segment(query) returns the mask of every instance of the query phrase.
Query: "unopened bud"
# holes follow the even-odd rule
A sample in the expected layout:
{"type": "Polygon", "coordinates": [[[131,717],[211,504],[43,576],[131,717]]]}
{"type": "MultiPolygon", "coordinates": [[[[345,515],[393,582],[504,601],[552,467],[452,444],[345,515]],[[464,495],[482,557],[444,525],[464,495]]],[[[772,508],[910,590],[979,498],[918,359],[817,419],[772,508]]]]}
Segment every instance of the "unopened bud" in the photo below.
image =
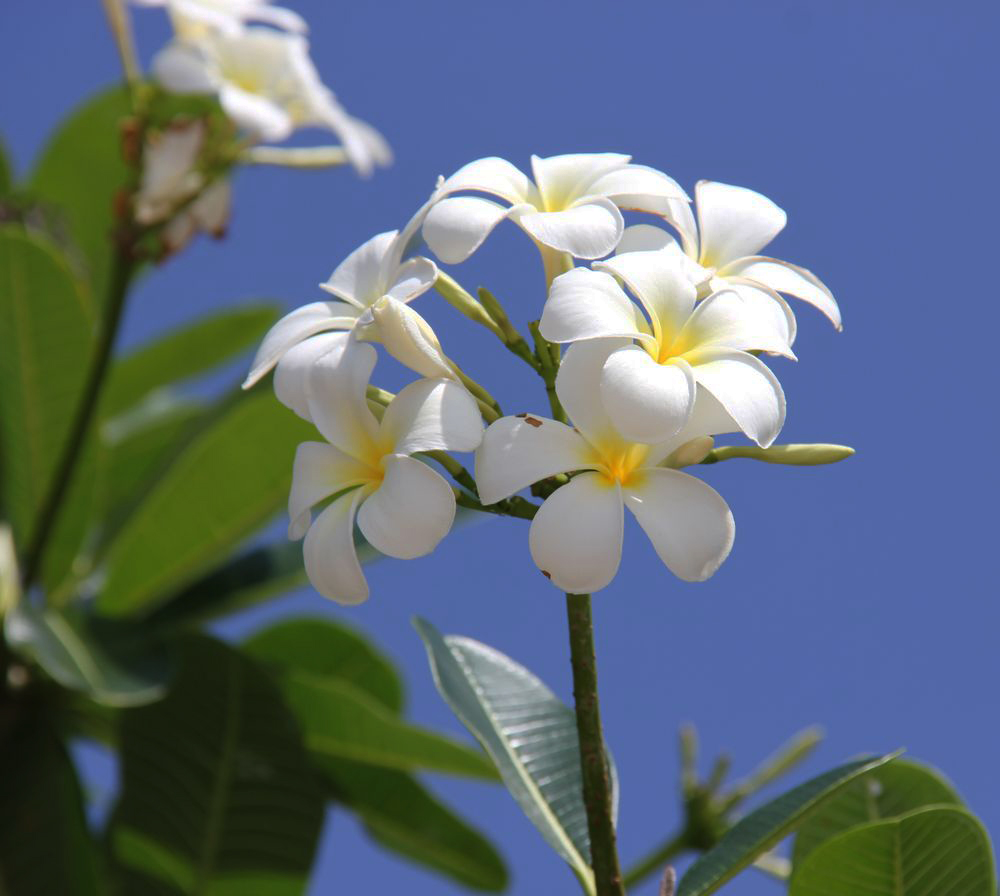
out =
{"type": "Polygon", "coordinates": [[[426,377],[445,377],[455,380],[455,374],[452,366],[444,353],[436,334],[424,318],[406,304],[389,296],[383,296],[370,309],[374,326],[371,336],[381,342],[392,356],[409,368],[426,377]]]}
{"type": "Polygon", "coordinates": [[[747,458],[776,464],[793,465],[821,465],[835,463],[852,456],[855,452],[853,448],[843,445],[817,443],[813,444],[797,444],[775,445],[768,448],[762,448],[755,446],[721,446],[710,451],[701,462],[707,464],[735,458],[747,458]]]}
{"type": "Polygon", "coordinates": [[[496,321],[490,316],[485,307],[452,278],[447,274],[439,270],[434,286],[437,291],[451,306],[470,319],[488,328],[501,339],[506,339],[503,331],[496,321]]]}
{"type": "Polygon", "coordinates": [[[701,463],[712,449],[714,445],[714,439],[710,436],[702,436],[686,442],[672,452],[663,463],[663,467],[678,468],[701,463]]]}

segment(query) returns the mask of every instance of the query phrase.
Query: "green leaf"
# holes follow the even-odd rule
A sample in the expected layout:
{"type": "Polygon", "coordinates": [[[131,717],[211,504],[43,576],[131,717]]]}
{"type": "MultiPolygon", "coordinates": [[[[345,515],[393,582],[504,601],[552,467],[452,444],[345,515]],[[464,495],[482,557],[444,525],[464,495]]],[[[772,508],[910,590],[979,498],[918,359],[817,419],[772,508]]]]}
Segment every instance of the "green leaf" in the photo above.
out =
{"type": "Polygon", "coordinates": [[[28,235],[16,227],[0,228],[0,455],[3,459],[0,491],[18,543],[22,548],[30,542],[38,513],[64,451],[81,395],[92,349],[93,328],[84,287],[76,281],[62,257],[41,237],[28,235]]]}
{"type": "Polygon", "coordinates": [[[716,891],[795,829],[812,812],[847,785],[896,758],[894,753],[883,757],[870,757],[847,763],[811,779],[753,811],[726,832],[717,845],[694,862],[680,881],[676,896],[702,896],[716,891]]]}
{"type": "Polygon", "coordinates": [[[273,305],[249,304],[210,315],[173,330],[138,349],[115,363],[109,374],[105,393],[102,397],[102,413],[108,419],[138,404],[156,390],[199,376],[228,361],[257,344],[280,313],[280,308],[273,305]]]}
{"type": "Polygon", "coordinates": [[[996,882],[993,858],[988,836],[979,821],[963,808],[949,807],[926,807],[894,819],[869,823],[843,832],[826,841],[812,852],[794,874],[790,884],[789,896],[996,896],[996,882]]]}
{"type": "Polygon", "coordinates": [[[121,742],[123,790],[109,831],[113,853],[118,862],[148,879],[149,886],[135,892],[165,892],[203,896],[227,893],[260,896],[290,896],[304,891],[323,817],[322,791],[303,749],[298,729],[267,676],[241,653],[206,637],[186,639],[182,667],[169,695],[158,703],[123,713],[121,742]]]}
{"type": "Polygon", "coordinates": [[[497,772],[488,758],[476,749],[404,722],[361,690],[344,681],[288,671],[282,678],[282,685],[287,703],[297,715],[307,748],[316,756],[362,761],[372,765],[407,771],[422,769],[494,780],[497,772]]]}
{"type": "Polygon", "coordinates": [[[2,140],[0,140],[0,196],[9,193],[14,183],[13,171],[6,148],[2,140]]]}
{"type": "Polygon", "coordinates": [[[961,800],[953,788],[937,771],[913,761],[899,759],[874,771],[844,788],[807,819],[797,832],[794,843],[792,859],[796,867],[820,844],[847,829],[870,822],[895,817],[929,805],[960,804],[961,800]]]}
{"type": "Polygon", "coordinates": [[[445,874],[461,884],[481,891],[500,892],[507,887],[508,875],[502,859],[482,834],[455,815],[412,777],[404,773],[342,760],[319,762],[319,767],[332,785],[336,799],[358,815],[370,836],[384,847],[422,865],[445,874]]]}
{"type": "Polygon", "coordinates": [[[0,816],[0,892],[7,896],[53,896],[58,893],[78,896],[97,896],[104,891],[99,885],[95,848],[87,829],[79,783],[66,750],[47,723],[43,706],[19,701],[9,693],[5,697],[5,722],[15,722],[0,741],[0,816]]]}
{"type": "Polygon", "coordinates": [[[275,667],[278,672],[306,672],[314,679],[328,679],[345,682],[362,691],[392,713],[401,713],[404,701],[402,683],[391,661],[360,634],[343,625],[318,617],[285,620],[255,634],[243,644],[243,650],[263,664],[275,667]]]}
{"type": "Polygon", "coordinates": [[[575,715],[535,675],[500,652],[471,639],[457,636],[442,637],[432,625],[418,618],[413,622],[426,646],[436,686],[453,711],[492,757],[509,791],[552,848],[569,864],[591,893],[594,879],[589,866],[589,838],[584,804],[575,715]]]}
{"type": "Polygon", "coordinates": [[[103,302],[108,294],[114,248],[115,204],[119,191],[128,183],[129,173],[121,149],[121,123],[131,112],[131,102],[126,88],[116,87],[100,93],[83,104],[52,136],[39,159],[29,182],[29,189],[37,197],[58,206],[64,215],[69,232],[81,253],[86,276],[98,301],[103,302]]]}
{"type": "Polygon", "coordinates": [[[171,657],[163,645],[144,639],[140,641],[135,632],[105,621],[86,619],[76,614],[38,609],[23,601],[3,620],[7,644],[36,661],[47,674],[65,688],[84,694],[97,703],[114,707],[136,706],[160,699],[164,694],[172,668],[171,657]]]}
{"type": "Polygon", "coordinates": [[[285,506],[290,486],[293,457],[298,444],[315,436],[314,428],[283,408],[268,392],[238,395],[219,414],[218,419],[190,439],[123,525],[107,551],[107,579],[98,601],[98,610],[111,616],[148,610],[164,601],[170,593],[203,573],[285,506]]]}

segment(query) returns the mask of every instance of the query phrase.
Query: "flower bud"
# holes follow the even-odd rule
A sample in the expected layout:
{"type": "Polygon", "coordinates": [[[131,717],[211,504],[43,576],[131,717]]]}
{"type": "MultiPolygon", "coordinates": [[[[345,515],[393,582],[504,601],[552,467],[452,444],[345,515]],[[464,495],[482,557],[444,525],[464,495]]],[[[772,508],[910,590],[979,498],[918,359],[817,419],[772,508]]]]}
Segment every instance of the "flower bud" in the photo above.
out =
{"type": "Polygon", "coordinates": [[[673,451],[661,465],[672,468],[678,468],[701,463],[712,449],[714,445],[714,439],[710,436],[703,436],[686,442],[673,451]]]}
{"type": "Polygon", "coordinates": [[[776,464],[793,465],[821,465],[833,463],[846,459],[854,454],[854,449],[848,446],[834,444],[815,443],[811,444],[797,444],[773,445],[767,449],[754,446],[722,446],[711,451],[702,462],[711,463],[736,458],[747,458],[776,464]]]}
{"type": "Polygon", "coordinates": [[[456,375],[433,330],[424,318],[406,304],[388,296],[383,296],[370,309],[373,326],[370,337],[382,343],[390,354],[404,365],[425,377],[444,377],[455,380],[456,375]]]}

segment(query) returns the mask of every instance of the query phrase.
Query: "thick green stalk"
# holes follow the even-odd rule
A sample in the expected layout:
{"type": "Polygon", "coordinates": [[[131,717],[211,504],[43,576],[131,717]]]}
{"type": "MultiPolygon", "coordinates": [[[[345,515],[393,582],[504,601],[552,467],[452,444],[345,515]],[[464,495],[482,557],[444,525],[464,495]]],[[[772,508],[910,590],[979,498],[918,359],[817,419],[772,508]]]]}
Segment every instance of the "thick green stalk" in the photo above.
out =
{"type": "Polygon", "coordinates": [[[589,594],[566,594],[575,705],[582,773],[584,802],[587,816],[591,856],[591,866],[594,872],[597,896],[624,896],[624,887],[618,859],[613,817],[610,778],[601,725],[597,683],[597,673],[590,599],[589,594]]]}

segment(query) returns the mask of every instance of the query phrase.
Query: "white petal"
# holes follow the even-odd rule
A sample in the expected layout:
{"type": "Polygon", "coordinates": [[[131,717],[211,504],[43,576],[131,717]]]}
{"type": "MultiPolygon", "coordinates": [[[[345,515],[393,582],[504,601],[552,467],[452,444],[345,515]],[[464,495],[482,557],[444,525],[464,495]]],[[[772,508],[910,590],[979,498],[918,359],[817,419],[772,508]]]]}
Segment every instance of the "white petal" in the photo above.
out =
{"type": "Polygon", "coordinates": [[[279,401],[305,420],[312,421],[308,398],[311,378],[314,367],[319,359],[331,352],[335,352],[339,356],[350,337],[350,333],[340,332],[323,332],[305,339],[295,344],[282,355],[275,368],[273,383],[275,394],[279,401]]]}
{"type": "Polygon", "coordinates": [[[745,188],[704,180],[696,185],[696,204],[701,236],[701,265],[720,268],[735,259],[754,254],[770,242],[786,225],[786,213],[764,195],[745,188]]]}
{"type": "Polygon", "coordinates": [[[663,250],[670,246],[676,246],[677,242],[674,237],[662,228],[647,224],[637,224],[626,227],[616,250],[616,255],[640,251],[658,251],[663,250]]]}
{"type": "Polygon", "coordinates": [[[156,54],[152,62],[152,72],[157,81],[170,91],[178,93],[214,93],[220,84],[215,72],[202,53],[194,46],[173,41],[156,54]]]}
{"type": "Polygon", "coordinates": [[[842,329],[842,321],[839,307],[830,290],[808,270],[776,259],[760,256],[752,256],[737,259],[726,266],[724,276],[736,276],[756,281],[778,292],[790,294],[811,304],[827,316],[838,329],[842,329]]]}
{"type": "Polygon", "coordinates": [[[668,469],[641,470],[637,485],[624,487],[625,502],[649,537],[659,557],[674,574],[686,581],[704,581],[714,574],[731,550],[735,532],[734,520],[727,504],[716,491],[701,481],[685,473],[668,469]]]}
{"type": "Polygon", "coordinates": [[[530,178],[505,159],[494,157],[488,157],[471,162],[464,166],[444,181],[441,187],[442,193],[453,193],[464,190],[485,192],[499,197],[512,204],[527,202],[533,204],[538,203],[538,193],[530,178]]]}
{"type": "Polygon", "coordinates": [[[651,467],[659,464],[680,447],[695,440],[714,435],[741,432],[740,426],[711,393],[699,385],[696,390],[695,402],[689,419],[679,433],[664,441],[651,445],[645,463],[651,467]]]}
{"type": "Polygon", "coordinates": [[[683,326],[695,305],[697,291],[685,273],[679,257],[666,252],[636,252],[617,256],[594,264],[595,269],[609,272],[622,279],[632,292],[640,299],[652,322],[654,335],[658,342],[669,345],[683,326]]]}
{"type": "Polygon", "coordinates": [[[385,261],[397,232],[391,231],[374,236],[349,254],[333,272],[321,288],[360,309],[367,308],[384,295],[389,285],[385,261]]]}
{"type": "Polygon", "coordinates": [[[788,347],[793,346],[797,332],[797,322],[794,314],[787,302],[780,294],[758,282],[740,277],[713,277],[713,285],[720,289],[731,289],[738,293],[752,312],[760,320],[761,325],[770,328],[788,347]]]}
{"type": "Polygon", "coordinates": [[[557,421],[534,415],[522,415],[515,417],[503,417],[488,427],[475,457],[475,476],[481,500],[488,505],[509,497],[536,482],[554,475],[593,466],[596,459],[583,437],[568,426],[557,421]]]}
{"type": "Polygon", "coordinates": [[[262,378],[292,346],[311,336],[329,329],[350,329],[356,320],[358,312],[352,306],[337,302],[315,302],[298,308],[281,318],[266,334],[251,366],[250,372],[243,384],[243,388],[249,388],[262,378]]]}
{"type": "Polygon", "coordinates": [[[529,533],[529,547],[535,563],[557,588],[570,593],[592,593],[608,585],[614,577],[620,564],[623,534],[623,501],[620,486],[607,480],[600,474],[590,472],[573,477],[569,483],[556,490],[544,503],[532,521],[529,533]]]}
{"type": "Polygon", "coordinates": [[[697,261],[699,257],[699,240],[697,226],[690,202],[675,200],[665,200],[659,214],[677,230],[681,238],[684,253],[693,260],[697,261]]]}
{"type": "Polygon", "coordinates": [[[563,358],[557,374],[555,386],[558,398],[572,423],[592,445],[606,445],[620,438],[610,419],[599,396],[604,365],[612,353],[626,346],[633,345],[630,339],[600,339],[577,342],[570,346],[563,358]]]}
{"type": "Polygon", "coordinates": [[[400,391],[387,407],[380,426],[379,444],[390,446],[392,453],[407,454],[432,450],[473,451],[480,445],[483,432],[483,424],[476,400],[460,385],[448,379],[422,379],[410,384],[400,391]]]}
{"type": "Polygon", "coordinates": [[[682,359],[676,359],[667,364],[659,364],[643,349],[633,344],[611,354],[604,366],[600,392],[602,403],[616,429],[628,440],[643,443],[661,442],[677,434],[688,421],[694,405],[696,392],[694,378],[688,364],[682,359]]]}
{"type": "Polygon", "coordinates": [[[372,346],[350,338],[315,360],[309,373],[307,394],[309,417],[328,441],[346,453],[356,457],[368,457],[373,454],[378,424],[370,410],[366,398],[366,390],[378,355],[372,346]]]}
{"type": "Polygon", "coordinates": [[[190,207],[189,211],[197,223],[199,229],[216,237],[221,237],[225,232],[228,222],[231,204],[231,186],[229,180],[219,180],[207,188],[190,207]]]}
{"type": "Polygon", "coordinates": [[[394,456],[387,461],[383,482],[361,506],[358,516],[358,525],[365,538],[381,553],[401,559],[410,559],[430,553],[451,529],[456,510],[454,493],[444,478],[421,461],[405,456],[394,456]]]}
{"type": "Polygon", "coordinates": [[[288,503],[289,524],[288,537],[294,540],[302,538],[310,526],[311,518],[311,507],[338,492],[371,479],[373,471],[331,445],[317,442],[307,442],[299,445],[294,459],[292,482],[288,503]]]}
{"type": "Polygon", "coordinates": [[[533,173],[542,201],[538,208],[553,211],[565,210],[577,199],[593,192],[591,187],[602,175],[625,166],[630,160],[630,156],[613,153],[586,153],[582,154],[566,154],[544,158],[532,156],[531,161],[533,173]]]}
{"type": "Polygon", "coordinates": [[[604,174],[588,186],[588,193],[607,197],[621,209],[658,213],[662,208],[664,200],[690,201],[684,190],[671,178],[662,172],[644,165],[630,164],[604,174]]]}
{"type": "Polygon", "coordinates": [[[477,197],[450,197],[437,202],[428,213],[423,225],[423,234],[428,247],[443,261],[450,264],[457,264],[467,259],[483,242],[495,226],[507,216],[508,209],[492,201],[477,197]]]}
{"type": "Polygon", "coordinates": [[[308,31],[308,26],[304,19],[292,10],[286,8],[261,5],[256,5],[248,12],[248,18],[286,30],[297,33],[304,33],[308,31]]]}
{"type": "Polygon", "coordinates": [[[620,239],[624,229],[624,221],[618,208],[609,200],[599,197],[594,197],[586,202],[563,211],[537,212],[524,205],[514,207],[509,214],[536,242],[579,258],[592,259],[604,256],[612,252],[620,239]]]}
{"type": "Polygon", "coordinates": [[[421,295],[433,286],[438,274],[436,265],[429,259],[422,257],[414,257],[405,262],[397,269],[392,283],[387,290],[386,294],[402,302],[408,302],[421,295]]]}
{"type": "Polygon", "coordinates": [[[715,396],[725,409],[737,422],[744,433],[763,447],[770,446],[783,426],[785,415],[785,397],[777,378],[761,361],[749,354],[723,349],[707,349],[691,359],[696,380],[715,396]]]}
{"type": "Polygon", "coordinates": [[[370,312],[374,325],[371,332],[396,360],[423,376],[434,378],[440,377],[454,378],[455,374],[433,330],[424,318],[409,306],[387,295],[374,304],[370,312]]]}
{"type": "Polygon", "coordinates": [[[366,490],[362,488],[351,491],[338,498],[317,517],[306,535],[303,547],[304,564],[307,576],[317,591],[326,597],[342,604],[359,604],[368,598],[369,590],[358,559],[354,541],[354,521],[358,505],[365,496],[366,490]]]}
{"type": "Polygon", "coordinates": [[[576,268],[557,277],[553,280],[540,322],[540,332],[547,340],[558,343],[605,337],[619,337],[638,338],[644,335],[638,310],[614,279],[608,274],[583,268],[576,268]]]}
{"type": "Polygon", "coordinates": [[[772,321],[766,318],[762,319],[758,311],[734,290],[727,289],[713,294],[698,304],[685,324],[677,338],[678,354],[692,348],[725,348],[746,351],[763,351],[791,358],[795,357],[786,341],[780,337],[772,321]]]}
{"type": "Polygon", "coordinates": [[[249,92],[226,82],[219,91],[219,101],[227,115],[239,127],[267,141],[278,141],[286,139],[294,129],[294,122],[285,110],[271,99],[249,92]]]}

